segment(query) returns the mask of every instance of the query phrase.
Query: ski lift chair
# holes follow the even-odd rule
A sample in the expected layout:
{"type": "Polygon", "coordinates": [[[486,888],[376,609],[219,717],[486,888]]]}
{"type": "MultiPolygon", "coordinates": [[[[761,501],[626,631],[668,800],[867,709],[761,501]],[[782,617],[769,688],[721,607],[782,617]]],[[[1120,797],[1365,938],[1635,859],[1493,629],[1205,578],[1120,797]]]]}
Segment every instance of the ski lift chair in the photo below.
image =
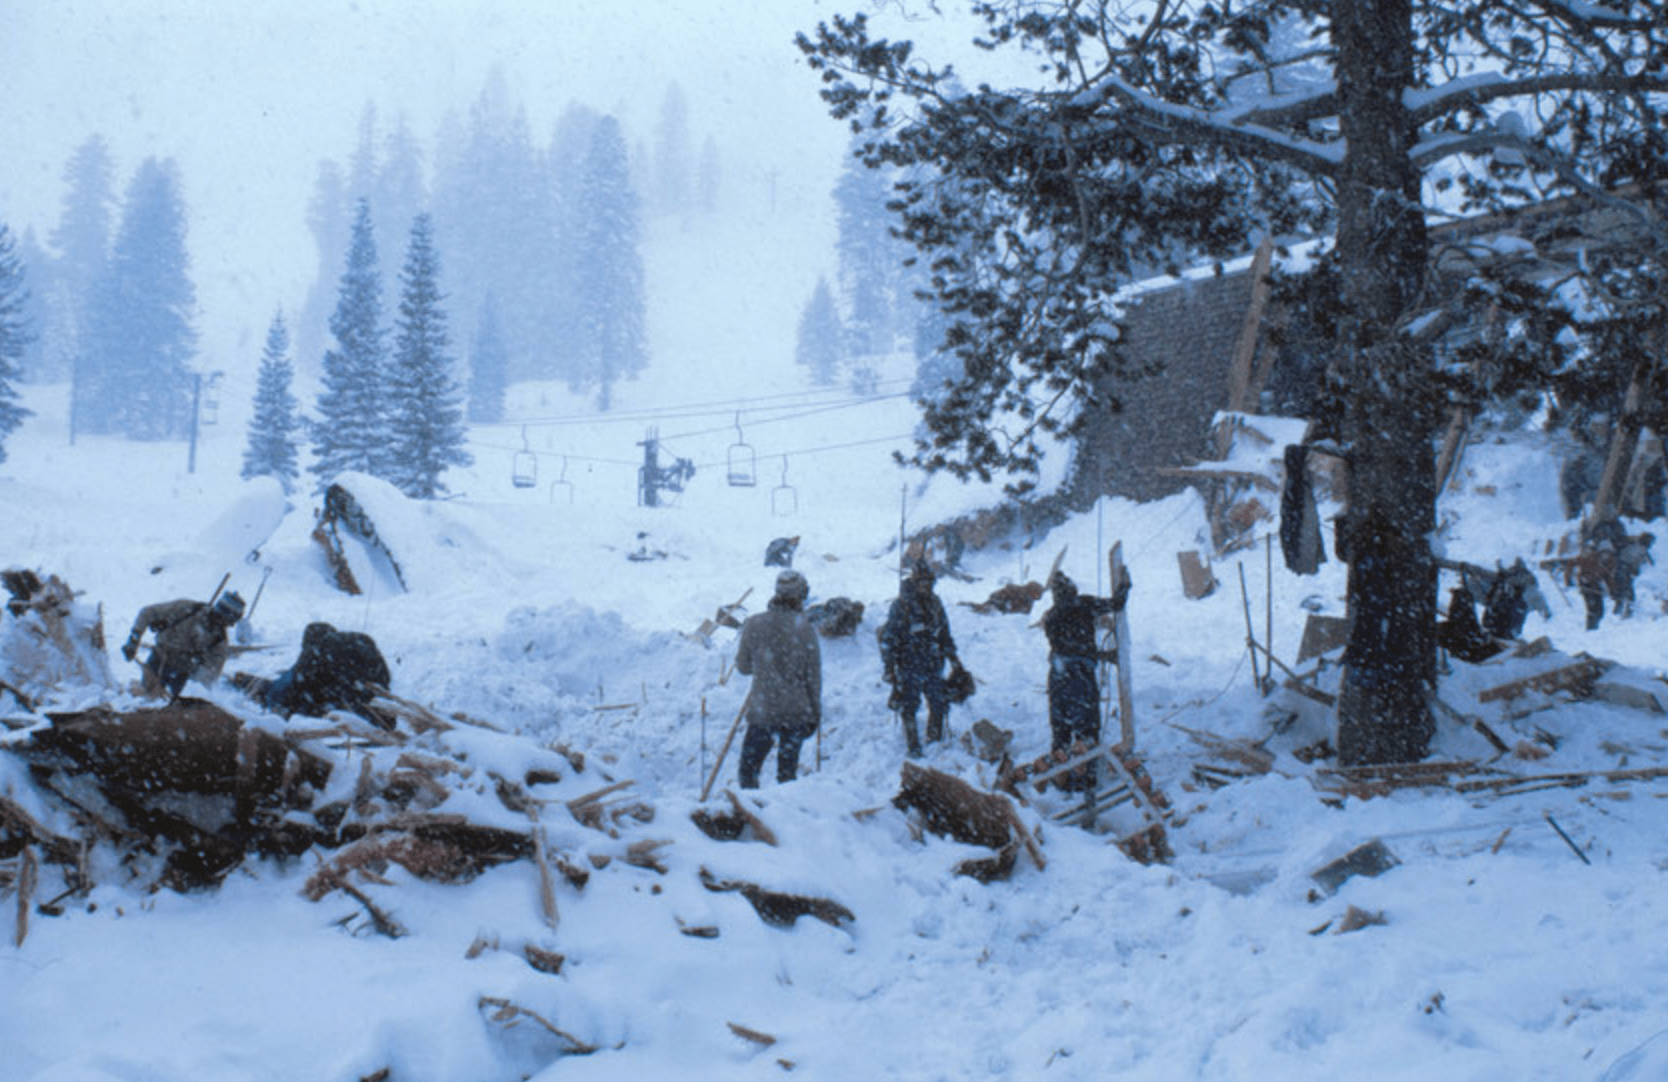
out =
{"type": "Polygon", "coordinates": [[[533,488],[537,482],[537,456],[530,448],[525,426],[522,426],[523,448],[515,454],[512,469],[512,485],[517,488],[533,488]]]}
{"type": "Polygon", "coordinates": [[[572,482],[568,481],[565,476],[567,467],[567,456],[563,455],[559,477],[549,485],[550,502],[554,504],[559,502],[558,497],[559,493],[565,493],[565,503],[571,505],[574,497],[574,490],[572,482]]]}
{"type": "Polygon", "coordinates": [[[797,513],[797,490],[787,482],[788,458],[784,455],[782,461],[782,476],[781,483],[772,490],[772,511],[774,515],[783,516],[797,513]]]}
{"type": "Polygon", "coordinates": [[[735,422],[736,442],[729,447],[727,455],[727,483],[733,487],[753,487],[757,484],[756,455],[754,450],[744,439],[737,412],[735,422]]]}

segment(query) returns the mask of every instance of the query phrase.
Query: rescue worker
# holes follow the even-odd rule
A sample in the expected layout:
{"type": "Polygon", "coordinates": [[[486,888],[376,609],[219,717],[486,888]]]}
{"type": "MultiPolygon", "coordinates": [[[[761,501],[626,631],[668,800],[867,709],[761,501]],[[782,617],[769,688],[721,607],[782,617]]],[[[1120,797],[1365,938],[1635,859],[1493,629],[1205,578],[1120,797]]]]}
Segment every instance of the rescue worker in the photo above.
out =
{"type": "Polygon", "coordinates": [[[1109,599],[1079,593],[1074,582],[1062,572],[1056,570],[1048,580],[1053,603],[1041,620],[1050,648],[1050,669],[1048,681],[1049,711],[1053,751],[1065,751],[1078,741],[1094,746],[1100,740],[1100,701],[1096,665],[1102,660],[1118,662],[1115,650],[1101,651],[1096,642],[1096,621],[1102,616],[1123,610],[1132,584],[1127,569],[1109,599]]]}
{"type": "Polygon", "coordinates": [[[1631,615],[1636,598],[1635,591],[1635,580],[1646,563],[1655,564],[1649,552],[1654,542],[1654,535],[1647,533],[1627,536],[1618,553],[1610,584],[1611,595],[1614,600],[1614,613],[1624,618],[1631,615]]]}
{"type": "Polygon", "coordinates": [[[943,740],[951,698],[944,671],[946,663],[957,667],[959,661],[944,606],[933,590],[936,577],[927,561],[917,561],[903,582],[879,635],[884,680],[893,687],[888,706],[900,713],[909,757],[920,757],[922,749],[917,727],[917,713],[923,697],[928,708],[927,741],[943,740]]]}
{"type": "Polygon", "coordinates": [[[1587,630],[1594,630],[1599,627],[1605,614],[1605,591],[1611,584],[1616,568],[1616,551],[1610,539],[1590,539],[1568,565],[1568,573],[1576,582],[1585,605],[1587,630]]]}
{"type": "Polygon", "coordinates": [[[177,698],[190,678],[208,686],[218,679],[229,654],[228,632],[243,616],[245,604],[237,592],[226,592],[210,603],[189,599],[155,603],[140,610],[121,653],[128,661],[134,661],[146,631],[155,631],[155,644],[142,665],[144,694],[156,697],[166,693],[169,698],[177,698]]]}
{"type": "Polygon", "coordinates": [[[292,713],[321,718],[333,709],[346,709],[386,728],[385,720],[368,707],[379,691],[387,690],[392,682],[388,665],[372,637],[361,632],[339,631],[326,622],[312,622],[304,630],[300,653],[295,664],[272,681],[260,697],[266,707],[288,718],[292,713]]]}
{"type": "Polygon", "coordinates": [[[735,671],[754,678],[745,709],[747,726],[740,755],[739,783],[742,788],[758,788],[763,762],[776,746],[778,783],[796,779],[801,745],[816,732],[821,720],[821,665],[819,637],[802,611],[810,589],[803,573],[786,569],[777,576],[774,593],[765,612],[749,617],[743,624],[735,658],[735,671]]]}

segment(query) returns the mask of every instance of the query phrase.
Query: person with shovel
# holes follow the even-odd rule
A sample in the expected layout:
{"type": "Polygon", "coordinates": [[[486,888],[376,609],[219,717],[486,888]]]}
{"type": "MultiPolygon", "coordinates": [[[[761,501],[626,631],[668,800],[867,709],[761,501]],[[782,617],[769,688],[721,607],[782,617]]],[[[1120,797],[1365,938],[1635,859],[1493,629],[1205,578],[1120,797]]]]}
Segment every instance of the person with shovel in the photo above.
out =
{"type": "Polygon", "coordinates": [[[818,730],[821,720],[821,660],[818,636],[802,611],[810,589],[803,573],[786,569],[777,576],[774,594],[766,611],[749,617],[743,624],[735,658],[735,671],[753,678],[745,709],[746,727],[739,762],[739,785],[745,789],[758,788],[763,762],[775,745],[778,783],[795,781],[802,744],[818,730]]]}
{"type": "Polygon", "coordinates": [[[961,668],[945,609],[934,591],[935,576],[928,562],[917,561],[904,581],[879,634],[884,680],[893,687],[888,705],[901,716],[909,757],[918,759],[923,752],[915,718],[924,697],[928,710],[926,739],[931,743],[942,739],[952,698],[945,672],[947,661],[954,671],[961,668]]]}

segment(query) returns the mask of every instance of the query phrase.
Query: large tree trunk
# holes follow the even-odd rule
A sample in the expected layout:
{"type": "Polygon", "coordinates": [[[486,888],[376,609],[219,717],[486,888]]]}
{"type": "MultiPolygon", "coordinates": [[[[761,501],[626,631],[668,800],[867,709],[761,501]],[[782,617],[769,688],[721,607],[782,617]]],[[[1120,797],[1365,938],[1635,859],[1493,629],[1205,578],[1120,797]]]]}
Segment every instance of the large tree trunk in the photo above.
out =
{"type": "Polygon", "coordinates": [[[1428,248],[1420,196],[1420,177],[1410,158],[1415,133],[1402,99],[1412,84],[1410,0],[1338,0],[1333,6],[1333,38],[1337,53],[1342,132],[1347,148],[1338,186],[1339,222],[1337,240],[1346,331],[1341,371],[1347,397],[1344,430],[1351,468],[1348,515],[1340,528],[1339,554],[1349,562],[1349,604],[1353,620],[1338,714],[1338,748],[1343,764],[1414,761],[1424,757],[1433,728],[1427,695],[1435,679],[1436,568],[1429,548],[1436,510],[1431,420],[1419,401],[1432,364],[1430,351],[1398,337],[1398,328],[1418,298],[1426,272],[1428,248]]]}

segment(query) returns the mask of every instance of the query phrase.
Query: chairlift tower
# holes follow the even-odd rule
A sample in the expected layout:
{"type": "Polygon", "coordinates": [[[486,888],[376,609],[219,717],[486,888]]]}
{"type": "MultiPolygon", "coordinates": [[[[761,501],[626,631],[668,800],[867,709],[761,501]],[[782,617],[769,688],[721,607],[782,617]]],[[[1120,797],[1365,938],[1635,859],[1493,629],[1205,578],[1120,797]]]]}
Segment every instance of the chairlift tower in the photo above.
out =
{"type": "Polygon", "coordinates": [[[662,466],[659,459],[660,445],[657,427],[650,426],[640,444],[644,449],[644,461],[639,470],[638,501],[640,506],[655,507],[660,505],[659,495],[661,491],[681,492],[684,483],[694,475],[695,467],[692,461],[686,458],[674,457],[671,466],[662,466]]]}

